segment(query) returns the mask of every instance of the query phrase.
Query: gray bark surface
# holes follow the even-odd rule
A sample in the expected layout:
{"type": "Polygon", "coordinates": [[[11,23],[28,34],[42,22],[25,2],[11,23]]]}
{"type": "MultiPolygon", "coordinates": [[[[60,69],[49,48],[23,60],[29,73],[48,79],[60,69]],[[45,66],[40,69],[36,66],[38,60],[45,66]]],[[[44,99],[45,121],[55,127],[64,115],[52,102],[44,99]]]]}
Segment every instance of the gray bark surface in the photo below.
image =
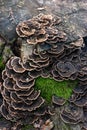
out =
{"type": "Polygon", "coordinates": [[[15,38],[13,37],[16,37],[16,33],[15,28],[17,24],[21,21],[31,18],[31,17],[40,14],[38,13],[54,14],[61,17],[63,21],[62,25],[60,27],[61,30],[65,30],[65,31],[69,36],[70,40],[67,42],[72,42],[73,40],[77,40],[79,35],[80,36],[83,37],[87,35],[87,1],[85,0],[11,0],[7,1],[5,0],[1,0],[0,3],[0,32],[7,40],[11,40],[15,38]]]}

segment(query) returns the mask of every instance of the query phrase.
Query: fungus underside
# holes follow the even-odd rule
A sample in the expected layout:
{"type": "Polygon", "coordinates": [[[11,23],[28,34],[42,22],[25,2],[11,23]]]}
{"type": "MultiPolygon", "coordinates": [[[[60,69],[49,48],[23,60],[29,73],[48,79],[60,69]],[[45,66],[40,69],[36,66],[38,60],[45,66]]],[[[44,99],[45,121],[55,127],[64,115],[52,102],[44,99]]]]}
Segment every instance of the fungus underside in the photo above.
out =
{"type": "Polygon", "coordinates": [[[48,103],[52,102],[51,101],[52,95],[54,95],[67,99],[71,96],[73,89],[77,85],[78,81],[77,80],[73,81],[70,80],[66,81],[59,82],[54,80],[55,79],[46,78],[38,77],[35,82],[35,89],[37,90],[41,90],[41,95],[47,102],[48,103]]]}

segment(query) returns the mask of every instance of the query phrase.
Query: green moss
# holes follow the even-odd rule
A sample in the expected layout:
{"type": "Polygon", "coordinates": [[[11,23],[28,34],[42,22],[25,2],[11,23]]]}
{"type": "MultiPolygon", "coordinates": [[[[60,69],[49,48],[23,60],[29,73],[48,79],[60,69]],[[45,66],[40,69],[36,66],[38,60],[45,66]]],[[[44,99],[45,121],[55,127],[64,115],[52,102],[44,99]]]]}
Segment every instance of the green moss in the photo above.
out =
{"type": "Polygon", "coordinates": [[[50,103],[52,96],[52,95],[56,95],[60,97],[62,97],[66,99],[67,99],[71,96],[73,88],[75,87],[78,81],[69,81],[71,80],[59,82],[54,80],[55,79],[45,78],[40,77],[36,79],[35,85],[35,89],[37,90],[41,90],[41,96],[49,103],[50,103]]]}
{"type": "Polygon", "coordinates": [[[1,116],[0,121],[3,121],[5,119],[2,117],[1,116]]]}
{"type": "Polygon", "coordinates": [[[3,59],[4,58],[0,57],[0,70],[3,70],[5,66],[4,62],[3,64],[3,59]]]}
{"type": "Polygon", "coordinates": [[[10,54],[11,51],[8,47],[6,51],[6,52],[10,54]]]}
{"type": "Polygon", "coordinates": [[[33,130],[33,126],[29,125],[25,125],[22,129],[23,130],[33,130]]]}

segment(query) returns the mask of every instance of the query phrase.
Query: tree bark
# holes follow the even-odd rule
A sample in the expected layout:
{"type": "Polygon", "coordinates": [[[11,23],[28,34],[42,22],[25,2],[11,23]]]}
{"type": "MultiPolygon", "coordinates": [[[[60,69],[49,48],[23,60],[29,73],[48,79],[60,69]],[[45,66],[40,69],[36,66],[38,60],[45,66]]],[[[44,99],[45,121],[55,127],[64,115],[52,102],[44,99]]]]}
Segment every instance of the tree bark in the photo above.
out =
{"type": "Polygon", "coordinates": [[[61,0],[63,1],[59,0],[14,0],[16,1],[12,0],[7,1],[5,0],[1,0],[0,5],[0,33],[9,40],[12,40],[15,36],[16,38],[16,33],[15,28],[17,24],[21,21],[31,18],[31,17],[40,14],[38,13],[54,14],[61,17],[63,22],[63,23],[60,27],[60,29],[65,30],[65,32],[67,32],[70,38],[70,42],[76,39],[78,35],[79,36],[83,36],[82,37],[87,35],[86,33],[87,29],[87,1],[85,0],[61,0]]]}

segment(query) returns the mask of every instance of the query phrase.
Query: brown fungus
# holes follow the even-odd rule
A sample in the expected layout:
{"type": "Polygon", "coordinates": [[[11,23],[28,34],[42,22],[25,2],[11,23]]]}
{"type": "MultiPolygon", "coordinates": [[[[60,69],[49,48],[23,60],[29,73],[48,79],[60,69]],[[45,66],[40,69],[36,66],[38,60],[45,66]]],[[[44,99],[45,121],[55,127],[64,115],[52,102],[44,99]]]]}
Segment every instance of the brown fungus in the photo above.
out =
{"type": "Polygon", "coordinates": [[[64,52],[64,48],[63,45],[59,45],[61,44],[54,46],[50,49],[49,49],[47,53],[48,53],[49,56],[54,57],[60,57],[61,54],[62,56],[64,52]]]}
{"type": "Polygon", "coordinates": [[[69,62],[64,62],[66,63],[62,62],[59,62],[56,67],[57,67],[57,68],[59,75],[61,75],[63,77],[69,77],[73,74],[76,73],[76,70],[74,66],[69,62]]]}
{"type": "Polygon", "coordinates": [[[85,106],[87,103],[87,93],[86,91],[85,95],[80,97],[78,100],[78,97],[76,101],[74,101],[74,103],[75,105],[81,107],[85,106]]]}
{"type": "Polygon", "coordinates": [[[52,95],[52,103],[56,104],[56,105],[60,106],[65,104],[66,100],[60,97],[54,95],[53,97],[52,95]]]}
{"type": "Polygon", "coordinates": [[[72,124],[76,124],[80,122],[80,120],[76,120],[75,118],[73,119],[69,117],[66,113],[61,113],[61,118],[65,123],[72,124]]]}
{"type": "Polygon", "coordinates": [[[76,100],[79,95],[80,94],[74,93],[73,93],[68,100],[68,101],[72,103],[76,100]]]}
{"type": "MultiPolygon", "coordinates": [[[[2,114],[6,119],[11,120],[18,120],[18,119],[26,117],[26,115],[27,111],[31,112],[36,110],[38,108],[44,103],[44,99],[41,97],[40,96],[40,91],[35,91],[33,85],[34,87],[34,79],[35,77],[30,76],[29,71],[25,68],[23,67],[23,63],[22,63],[20,58],[18,57],[13,57],[10,59],[11,60],[7,62],[5,70],[4,69],[2,73],[3,77],[3,89],[1,89],[1,93],[3,96],[3,104],[1,105],[1,109],[0,109],[2,114]],[[11,67],[8,66],[11,65],[11,67]],[[9,63],[11,64],[8,64],[9,63]]],[[[33,71],[34,71],[33,69],[31,76],[33,73],[34,75],[33,71]]],[[[33,112],[32,115],[33,117],[33,112]]]]}
{"type": "Polygon", "coordinates": [[[78,94],[83,93],[86,91],[87,87],[86,85],[79,85],[77,86],[73,89],[74,93],[78,94]]]}
{"type": "MultiPolygon", "coordinates": [[[[3,104],[2,104],[0,109],[2,114],[5,118],[9,120],[13,120],[17,121],[19,119],[24,120],[22,121],[28,122],[27,119],[33,123],[38,117],[39,116],[47,114],[53,115],[52,109],[48,109],[44,108],[44,100],[40,95],[40,90],[36,91],[34,88],[35,79],[39,76],[52,78],[58,81],[68,80],[70,79],[72,80],[79,79],[81,86],[78,88],[74,89],[72,97],[69,99],[69,103],[73,104],[76,106],[75,107],[69,110],[63,110],[60,116],[64,122],[75,124],[81,122],[84,116],[82,116],[86,113],[87,105],[87,94],[86,90],[87,80],[87,56],[82,54],[79,48],[74,46],[75,45],[68,46],[70,45],[64,45],[64,41],[65,43],[67,39],[67,37],[66,33],[62,31],[57,28],[56,23],[57,25],[61,22],[60,18],[56,19],[53,15],[47,15],[41,14],[28,20],[22,22],[18,24],[17,28],[16,26],[16,31],[19,37],[21,37],[24,46],[26,46],[25,48],[21,48],[22,53],[21,54],[21,58],[19,57],[12,57],[7,63],[5,69],[2,73],[3,83],[3,85],[1,89],[1,93],[3,98],[3,104]],[[50,46],[50,49],[48,50],[47,46],[50,46]],[[76,109],[79,105],[80,109],[76,109]],[[43,108],[43,110],[41,113],[41,108],[43,108]],[[44,46],[45,50],[43,48],[44,46]]],[[[53,104],[60,105],[58,106],[65,104],[65,100],[55,96],[52,97],[53,104]]],[[[48,123],[46,125],[50,123],[48,121],[48,123]]],[[[45,128],[44,126],[43,129],[45,128]]]]}
{"type": "Polygon", "coordinates": [[[26,70],[22,67],[21,63],[22,65],[21,60],[21,59],[17,57],[13,57],[11,61],[11,65],[13,70],[18,73],[22,73],[26,70]]]}
{"type": "Polygon", "coordinates": [[[56,28],[56,24],[59,24],[61,22],[60,18],[55,18],[55,16],[42,14],[38,14],[40,15],[34,17],[30,19],[19,23],[16,28],[16,31],[19,37],[25,38],[28,44],[36,44],[45,42],[50,44],[57,43],[59,40],[59,42],[63,42],[66,41],[67,37],[65,33],[56,28]]]}
{"type": "Polygon", "coordinates": [[[61,112],[60,116],[62,120],[66,123],[72,124],[76,124],[82,121],[84,117],[83,110],[84,109],[74,106],[71,105],[69,108],[70,109],[66,109],[61,112]]]}
{"type": "Polygon", "coordinates": [[[44,116],[46,112],[46,107],[41,106],[43,107],[39,108],[38,107],[38,112],[37,109],[34,111],[34,115],[39,116],[44,116]]]}
{"type": "MultiPolygon", "coordinates": [[[[53,78],[58,81],[66,80],[68,79],[72,79],[73,81],[73,77],[77,74],[76,77],[82,79],[80,82],[83,87],[78,88],[73,91],[74,95],[69,101],[69,102],[74,104],[78,107],[79,106],[82,108],[86,106],[86,91],[84,94],[84,92],[86,89],[86,83],[84,86],[83,83],[84,75],[79,72],[79,76],[78,73],[77,68],[74,63],[75,62],[72,62],[70,57],[65,59],[63,63],[63,59],[66,55],[64,57],[58,58],[60,57],[57,51],[59,50],[64,53],[65,52],[65,48],[60,46],[53,46],[49,51],[41,52],[40,53],[35,50],[32,54],[27,61],[27,63],[23,63],[20,58],[14,57],[10,59],[10,62],[8,61],[5,69],[2,74],[3,76],[3,80],[4,80],[2,92],[1,92],[5,101],[4,102],[4,106],[8,113],[7,114],[8,116],[2,113],[3,112],[1,108],[1,110],[2,115],[7,118],[5,119],[13,120],[14,117],[16,120],[24,117],[25,119],[26,117],[28,110],[30,115],[31,113],[32,117],[36,114],[38,116],[46,114],[46,113],[51,115],[55,113],[50,112],[52,111],[48,109],[48,113],[45,111],[37,113],[37,110],[41,108],[43,103],[44,103],[44,99],[40,97],[40,91],[35,91],[34,88],[34,84],[35,78],[37,78],[39,76],[45,77],[49,77],[53,78]],[[14,69],[15,64],[17,66],[21,66],[24,70],[20,72],[14,69]],[[31,66],[33,66],[31,70],[27,68],[31,66]],[[68,73],[69,70],[69,74],[67,74],[68,76],[66,77],[65,73],[68,73]],[[84,103],[83,97],[85,98],[85,102],[84,103]],[[50,57],[50,53],[51,55],[53,57],[50,57]],[[12,61],[16,61],[16,63],[15,63],[12,61]],[[7,82],[7,78],[8,80],[10,82],[7,82]],[[8,84],[11,82],[11,85],[8,84]],[[64,74],[64,75],[62,74],[63,72],[64,74]],[[79,103],[82,102],[82,104],[79,103]],[[15,117],[18,116],[18,118],[15,117]],[[15,59],[17,58],[18,60],[15,59]],[[76,92],[77,94],[74,93],[76,92]],[[81,95],[78,94],[83,94],[81,95]],[[13,108],[13,112],[12,110],[13,108]]],[[[75,124],[81,121],[81,118],[74,119],[73,114],[73,112],[68,113],[70,112],[65,111],[65,112],[61,114],[61,118],[66,122],[68,122],[74,124],[75,124]]],[[[53,97],[53,103],[58,105],[62,105],[66,102],[63,100],[58,99],[60,98],[53,97]]],[[[70,50],[70,54],[72,53],[70,50]]]]}

